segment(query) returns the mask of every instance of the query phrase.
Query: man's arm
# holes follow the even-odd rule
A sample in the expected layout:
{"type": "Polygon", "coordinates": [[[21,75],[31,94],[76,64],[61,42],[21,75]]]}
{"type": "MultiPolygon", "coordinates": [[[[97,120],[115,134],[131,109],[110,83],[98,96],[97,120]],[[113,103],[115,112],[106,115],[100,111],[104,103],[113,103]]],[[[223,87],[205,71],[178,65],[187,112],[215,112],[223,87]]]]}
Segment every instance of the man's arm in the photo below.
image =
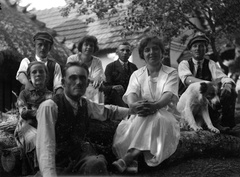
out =
{"type": "Polygon", "coordinates": [[[202,81],[206,81],[201,79],[200,79],[193,76],[187,76],[184,83],[187,87],[188,86],[193,83],[202,81]]]}
{"type": "Polygon", "coordinates": [[[18,78],[19,82],[25,86],[25,88],[30,89],[34,88],[32,84],[29,80],[24,72],[20,72],[22,73],[19,73],[18,78]]]}
{"type": "Polygon", "coordinates": [[[228,77],[215,62],[211,60],[209,60],[209,67],[212,74],[213,80],[216,81],[221,81],[222,85],[228,84],[234,86],[235,86],[235,84],[234,80],[228,77]]]}
{"type": "Polygon", "coordinates": [[[58,113],[58,109],[56,104],[50,99],[41,103],[37,112],[38,127],[37,128],[36,149],[37,154],[40,170],[43,177],[57,177],[56,173],[55,154],[56,147],[55,132],[55,125],[58,113]]]}
{"type": "Polygon", "coordinates": [[[97,119],[101,121],[104,121],[108,119],[115,120],[121,120],[127,117],[128,115],[133,114],[132,110],[128,108],[121,107],[113,105],[105,105],[96,103],[89,100],[87,100],[88,104],[88,113],[89,117],[93,119],[97,119]]]}
{"type": "Polygon", "coordinates": [[[29,88],[29,89],[33,88],[33,87],[28,78],[27,79],[26,71],[27,73],[28,64],[31,62],[26,58],[24,58],[21,62],[18,70],[16,74],[16,78],[19,82],[25,86],[25,88],[29,88]]]}
{"type": "Polygon", "coordinates": [[[54,77],[53,83],[54,93],[58,94],[63,92],[62,79],[62,74],[60,65],[57,63],[55,64],[54,77]]]}
{"type": "Polygon", "coordinates": [[[188,61],[184,60],[181,62],[180,63],[178,67],[178,74],[180,79],[184,85],[188,86],[192,83],[198,82],[201,81],[205,81],[201,79],[199,79],[193,76],[193,74],[190,70],[190,65],[189,67],[188,61]]]}

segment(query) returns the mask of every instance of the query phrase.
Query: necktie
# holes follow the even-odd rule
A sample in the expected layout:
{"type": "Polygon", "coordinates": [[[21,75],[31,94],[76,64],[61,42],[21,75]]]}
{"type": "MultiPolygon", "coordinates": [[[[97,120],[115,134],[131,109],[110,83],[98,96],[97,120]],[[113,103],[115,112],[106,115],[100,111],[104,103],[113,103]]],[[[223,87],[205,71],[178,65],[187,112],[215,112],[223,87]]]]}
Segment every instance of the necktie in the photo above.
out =
{"type": "Polygon", "coordinates": [[[124,70],[127,71],[128,71],[128,67],[127,63],[124,63],[123,66],[124,70]]]}
{"type": "Polygon", "coordinates": [[[81,112],[81,108],[82,108],[79,101],[78,100],[77,109],[77,114],[78,116],[81,112]]]}
{"type": "Polygon", "coordinates": [[[197,72],[195,77],[198,78],[200,78],[201,80],[202,76],[202,67],[200,62],[198,62],[197,72]]]}

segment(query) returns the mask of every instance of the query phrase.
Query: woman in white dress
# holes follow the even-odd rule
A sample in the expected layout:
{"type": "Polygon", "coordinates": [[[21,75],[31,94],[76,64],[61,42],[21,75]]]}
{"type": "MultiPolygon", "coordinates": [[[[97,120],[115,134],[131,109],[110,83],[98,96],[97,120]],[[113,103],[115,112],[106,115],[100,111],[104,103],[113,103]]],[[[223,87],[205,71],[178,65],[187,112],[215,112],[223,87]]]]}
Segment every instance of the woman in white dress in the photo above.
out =
{"type": "Polygon", "coordinates": [[[146,37],[140,42],[139,51],[140,57],[144,59],[147,65],[134,72],[131,76],[127,90],[123,97],[124,102],[128,104],[130,108],[133,108],[137,114],[130,117],[129,119],[121,121],[117,129],[114,137],[113,150],[118,158],[118,161],[113,162],[113,166],[120,172],[126,171],[135,173],[138,171],[137,166],[137,158],[140,153],[143,153],[145,161],[148,166],[156,166],[173,154],[177,148],[180,136],[180,129],[176,118],[177,114],[176,109],[176,104],[178,100],[178,78],[177,71],[173,68],[163,65],[162,61],[164,50],[164,46],[161,40],[155,37],[146,37]]]}
{"type": "Polygon", "coordinates": [[[99,91],[99,88],[102,82],[105,78],[104,72],[101,60],[93,55],[95,53],[99,50],[97,39],[95,36],[90,36],[86,35],[79,41],[78,46],[78,54],[75,54],[68,57],[67,62],[76,62],[84,63],[88,66],[89,72],[89,78],[90,82],[85,94],[86,97],[91,100],[98,103],[104,103],[104,93],[99,91]]]}

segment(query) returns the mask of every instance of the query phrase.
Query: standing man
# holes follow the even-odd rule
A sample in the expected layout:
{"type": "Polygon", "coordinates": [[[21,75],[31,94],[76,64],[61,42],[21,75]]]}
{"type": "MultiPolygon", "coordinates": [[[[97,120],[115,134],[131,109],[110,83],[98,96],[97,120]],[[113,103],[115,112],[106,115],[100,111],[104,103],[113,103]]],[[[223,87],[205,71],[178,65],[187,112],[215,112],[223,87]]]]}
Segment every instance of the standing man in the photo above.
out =
{"type": "Polygon", "coordinates": [[[28,78],[26,73],[29,63],[33,61],[38,61],[43,62],[47,66],[49,75],[48,74],[48,79],[47,86],[48,90],[52,91],[55,93],[61,93],[63,90],[61,83],[62,76],[61,69],[60,65],[53,60],[48,57],[48,53],[49,53],[52,47],[53,43],[53,38],[48,32],[42,31],[43,32],[38,32],[34,35],[33,40],[35,48],[36,55],[33,57],[25,58],[21,61],[20,66],[18,70],[16,75],[16,79],[27,88],[31,89],[33,87],[28,78]]]}
{"type": "Polygon", "coordinates": [[[198,34],[192,38],[189,42],[187,46],[192,53],[193,57],[188,60],[184,60],[179,64],[178,68],[178,72],[181,82],[179,89],[179,94],[182,94],[188,86],[192,83],[204,81],[219,81],[221,86],[219,88],[219,94],[221,106],[221,115],[219,115],[218,111],[212,109],[209,105],[209,112],[214,126],[223,132],[226,130],[226,127],[231,127],[231,128],[235,126],[235,107],[236,97],[235,86],[235,82],[225,74],[222,71],[218,66],[213,60],[209,60],[205,58],[205,54],[207,53],[208,47],[210,40],[206,36],[202,34],[198,34]],[[221,121],[220,119],[221,116],[221,121]]]}
{"type": "Polygon", "coordinates": [[[105,98],[105,104],[110,104],[122,106],[127,107],[127,105],[122,101],[122,97],[126,90],[128,85],[131,74],[136,70],[137,70],[137,66],[134,64],[128,61],[129,58],[131,54],[131,45],[127,42],[122,42],[118,47],[116,51],[117,56],[118,55],[119,59],[107,65],[105,70],[106,82],[104,85],[105,86],[104,90],[105,98]]]}
{"type": "Polygon", "coordinates": [[[93,102],[83,97],[88,86],[89,82],[88,77],[89,73],[88,68],[84,63],[80,64],[79,62],[69,62],[65,67],[63,71],[63,77],[62,81],[64,92],[56,95],[52,98],[42,103],[39,108],[37,114],[38,125],[37,132],[36,149],[40,170],[43,177],[50,177],[58,175],[107,175],[107,163],[103,155],[98,155],[95,150],[87,140],[87,135],[90,119],[97,119],[101,121],[104,121],[108,119],[122,119],[132,112],[131,109],[118,107],[113,105],[107,106],[93,102]]]}

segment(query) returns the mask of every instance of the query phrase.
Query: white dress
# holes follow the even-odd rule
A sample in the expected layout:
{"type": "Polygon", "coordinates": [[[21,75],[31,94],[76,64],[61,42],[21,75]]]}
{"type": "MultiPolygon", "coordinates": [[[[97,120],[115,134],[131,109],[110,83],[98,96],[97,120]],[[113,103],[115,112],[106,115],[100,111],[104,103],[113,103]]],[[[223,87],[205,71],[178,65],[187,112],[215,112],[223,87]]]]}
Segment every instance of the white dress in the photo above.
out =
{"type": "MultiPolygon", "coordinates": [[[[89,78],[90,80],[97,79],[101,81],[105,80],[105,77],[103,68],[102,63],[100,59],[93,56],[93,59],[91,64],[89,68],[89,78]]],[[[86,98],[87,98],[97,103],[104,103],[104,96],[103,92],[100,92],[98,88],[95,89],[91,83],[90,83],[85,93],[86,98]]],[[[69,56],[67,60],[67,64],[69,62],[81,62],[78,56],[78,54],[74,54],[74,55],[69,56]]]]}
{"type": "Polygon", "coordinates": [[[168,91],[173,93],[176,96],[173,96],[171,104],[161,109],[156,113],[152,115],[145,117],[141,117],[137,115],[132,115],[129,119],[121,121],[117,128],[114,138],[113,147],[113,151],[117,156],[118,158],[122,158],[126,154],[128,150],[134,148],[143,151],[145,162],[150,166],[156,166],[173,154],[177,148],[180,136],[180,130],[178,122],[175,116],[176,107],[175,107],[178,100],[178,78],[177,71],[174,69],[163,65],[159,73],[158,77],[153,79],[148,76],[148,72],[145,66],[139,69],[133,73],[130,79],[128,87],[126,92],[123,97],[123,99],[127,104],[127,96],[131,93],[135,93],[143,100],[156,101],[160,99],[163,93],[168,91]]]}

